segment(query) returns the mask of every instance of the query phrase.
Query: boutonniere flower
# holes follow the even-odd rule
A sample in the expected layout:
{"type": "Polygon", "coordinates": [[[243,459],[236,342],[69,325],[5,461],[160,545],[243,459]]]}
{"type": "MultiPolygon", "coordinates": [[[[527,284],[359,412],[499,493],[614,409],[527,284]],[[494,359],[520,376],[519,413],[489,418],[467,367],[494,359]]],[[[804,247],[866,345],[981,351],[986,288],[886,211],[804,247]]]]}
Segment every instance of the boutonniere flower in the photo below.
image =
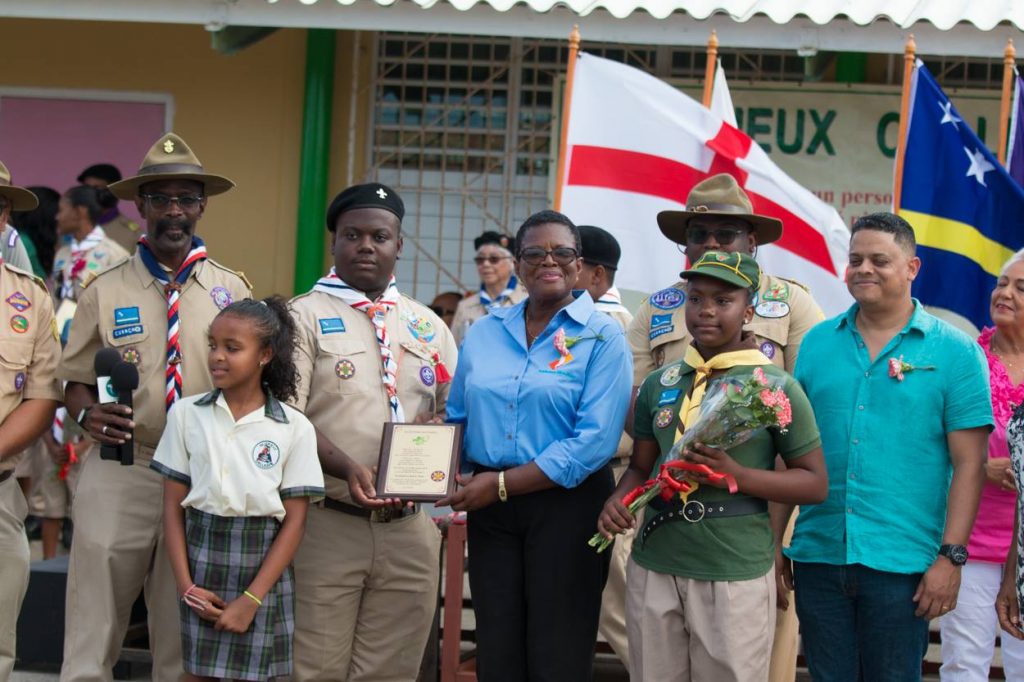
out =
{"type": "Polygon", "coordinates": [[[901,382],[905,379],[905,374],[915,371],[927,371],[937,369],[933,366],[916,366],[904,361],[902,355],[897,358],[890,358],[889,363],[889,376],[901,382]]]}
{"type": "Polygon", "coordinates": [[[556,333],[553,339],[553,344],[556,350],[559,354],[559,358],[551,362],[549,366],[552,370],[556,370],[572,361],[573,357],[569,349],[581,341],[590,339],[603,340],[603,336],[599,334],[588,336],[567,336],[563,328],[559,328],[556,333]]]}
{"type": "Polygon", "coordinates": [[[72,266],[71,273],[72,278],[77,277],[86,266],[86,259],[83,257],[75,261],[72,266]]]}

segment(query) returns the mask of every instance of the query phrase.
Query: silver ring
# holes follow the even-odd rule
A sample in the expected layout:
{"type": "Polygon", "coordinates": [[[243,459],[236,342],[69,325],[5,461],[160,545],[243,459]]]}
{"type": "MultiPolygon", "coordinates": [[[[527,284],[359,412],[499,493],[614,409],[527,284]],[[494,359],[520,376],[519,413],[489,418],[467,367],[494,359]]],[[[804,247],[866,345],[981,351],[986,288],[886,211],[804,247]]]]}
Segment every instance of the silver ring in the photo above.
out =
{"type": "Polygon", "coordinates": [[[108,425],[104,425],[101,430],[101,434],[105,436],[107,435],[107,433],[108,425]]]}

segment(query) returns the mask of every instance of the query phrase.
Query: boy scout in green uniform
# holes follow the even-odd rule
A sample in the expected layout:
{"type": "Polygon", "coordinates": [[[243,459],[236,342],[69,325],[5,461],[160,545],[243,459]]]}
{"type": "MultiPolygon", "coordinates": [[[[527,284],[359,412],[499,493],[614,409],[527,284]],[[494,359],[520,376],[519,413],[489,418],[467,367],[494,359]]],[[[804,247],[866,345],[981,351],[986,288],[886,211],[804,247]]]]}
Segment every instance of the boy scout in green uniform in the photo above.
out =
{"type": "MultiPolygon", "coordinates": [[[[16,624],[29,578],[29,547],[23,524],[27,511],[26,499],[13,474],[20,453],[49,427],[61,396],[55,373],[60,354],[51,299],[42,281],[30,273],[13,267],[0,259],[0,302],[5,320],[0,326],[0,680],[7,680],[13,668],[16,648],[16,624]]],[[[37,199],[27,190],[11,185],[7,169],[0,164],[0,217],[4,218],[12,206],[21,211],[36,207],[37,199]]]]}
{"type": "Polygon", "coordinates": [[[208,326],[219,311],[233,301],[250,296],[250,287],[244,277],[206,258],[204,244],[193,234],[209,197],[234,187],[229,179],[206,172],[180,137],[168,132],[150,149],[137,175],[110,186],[119,198],[134,199],[147,224],[147,239],[132,256],[98,275],[81,291],[59,374],[67,383],[65,401],[70,415],[100,444],[134,443],[134,467],[89,456],[82,470],[75,497],[75,538],[71,551],[66,602],[66,621],[62,680],[111,680],[111,668],[117,660],[134,600],[144,587],[149,614],[149,638],[153,659],[153,679],[158,682],[177,680],[182,673],[175,581],[163,545],[161,529],[162,478],[148,466],[165,424],[166,411],[177,398],[213,389],[206,365],[208,326]],[[133,394],[134,410],[115,404],[96,404],[94,357],[104,347],[114,348],[139,370],[139,387],[133,394]]]}
{"type": "MultiPolygon", "coordinates": [[[[750,199],[730,174],[719,174],[705,180],[693,187],[687,199],[685,211],[662,211],[657,216],[660,229],[671,241],[684,245],[689,262],[697,262],[707,250],[754,253],[757,246],[775,241],[782,235],[783,225],[777,219],[753,214],[750,199]]],[[[805,287],[797,282],[762,273],[753,320],[744,328],[754,334],[759,350],[776,365],[792,373],[795,366],[800,343],[807,332],[825,317],[805,287]]],[[[681,360],[692,339],[685,325],[685,283],[681,281],[646,298],[637,313],[627,333],[634,359],[634,386],[639,387],[647,375],[668,364],[681,360]]],[[[797,624],[794,608],[778,611],[770,678],[772,682],[792,681],[795,676],[797,624]]],[[[786,545],[793,529],[790,522],[783,539],[786,545]]]]}
{"type": "Polygon", "coordinates": [[[296,407],[304,412],[317,429],[318,451],[325,475],[326,500],[310,508],[304,538],[294,561],[296,584],[296,616],[293,676],[295,680],[416,680],[436,607],[439,564],[440,533],[428,514],[412,506],[398,506],[375,499],[372,471],[378,460],[383,423],[423,420],[443,415],[457,352],[452,333],[428,307],[399,293],[392,273],[402,246],[400,227],[405,208],[393,189],[376,183],[348,188],[336,197],[327,211],[327,226],[331,233],[335,267],[308,292],[295,298],[291,305],[300,331],[295,360],[300,377],[296,407]]]}

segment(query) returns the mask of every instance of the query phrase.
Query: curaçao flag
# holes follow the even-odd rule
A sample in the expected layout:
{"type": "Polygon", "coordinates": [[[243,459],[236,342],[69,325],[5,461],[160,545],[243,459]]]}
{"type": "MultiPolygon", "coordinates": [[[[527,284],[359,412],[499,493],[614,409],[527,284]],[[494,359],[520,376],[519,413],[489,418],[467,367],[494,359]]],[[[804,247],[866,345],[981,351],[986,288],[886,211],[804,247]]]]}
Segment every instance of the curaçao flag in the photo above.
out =
{"type": "Polygon", "coordinates": [[[913,73],[903,169],[902,187],[898,212],[915,230],[922,267],[913,285],[913,294],[925,305],[948,310],[965,318],[978,328],[991,324],[989,313],[989,299],[1002,266],[1014,252],[1024,246],[1024,190],[1011,177],[962,118],[919,59],[913,73]]]}

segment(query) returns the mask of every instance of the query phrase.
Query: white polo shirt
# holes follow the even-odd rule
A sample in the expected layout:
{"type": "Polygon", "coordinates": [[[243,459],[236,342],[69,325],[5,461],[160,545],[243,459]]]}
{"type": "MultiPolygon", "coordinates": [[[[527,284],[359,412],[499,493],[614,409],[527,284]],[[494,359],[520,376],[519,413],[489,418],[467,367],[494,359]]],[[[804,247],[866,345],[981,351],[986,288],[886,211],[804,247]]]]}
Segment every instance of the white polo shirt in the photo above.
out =
{"type": "Polygon", "coordinates": [[[266,406],[235,420],[220,390],[208,394],[191,396],[178,401],[168,413],[166,426],[150,466],[162,475],[189,486],[189,492],[181,504],[215,515],[229,517],[259,517],[272,516],[280,520],[286,515],[282,499],[304,496],[320,499],[324,494],[324,480],[317,453],[315,429],[303,414],[268,395],[266,406]]]}

